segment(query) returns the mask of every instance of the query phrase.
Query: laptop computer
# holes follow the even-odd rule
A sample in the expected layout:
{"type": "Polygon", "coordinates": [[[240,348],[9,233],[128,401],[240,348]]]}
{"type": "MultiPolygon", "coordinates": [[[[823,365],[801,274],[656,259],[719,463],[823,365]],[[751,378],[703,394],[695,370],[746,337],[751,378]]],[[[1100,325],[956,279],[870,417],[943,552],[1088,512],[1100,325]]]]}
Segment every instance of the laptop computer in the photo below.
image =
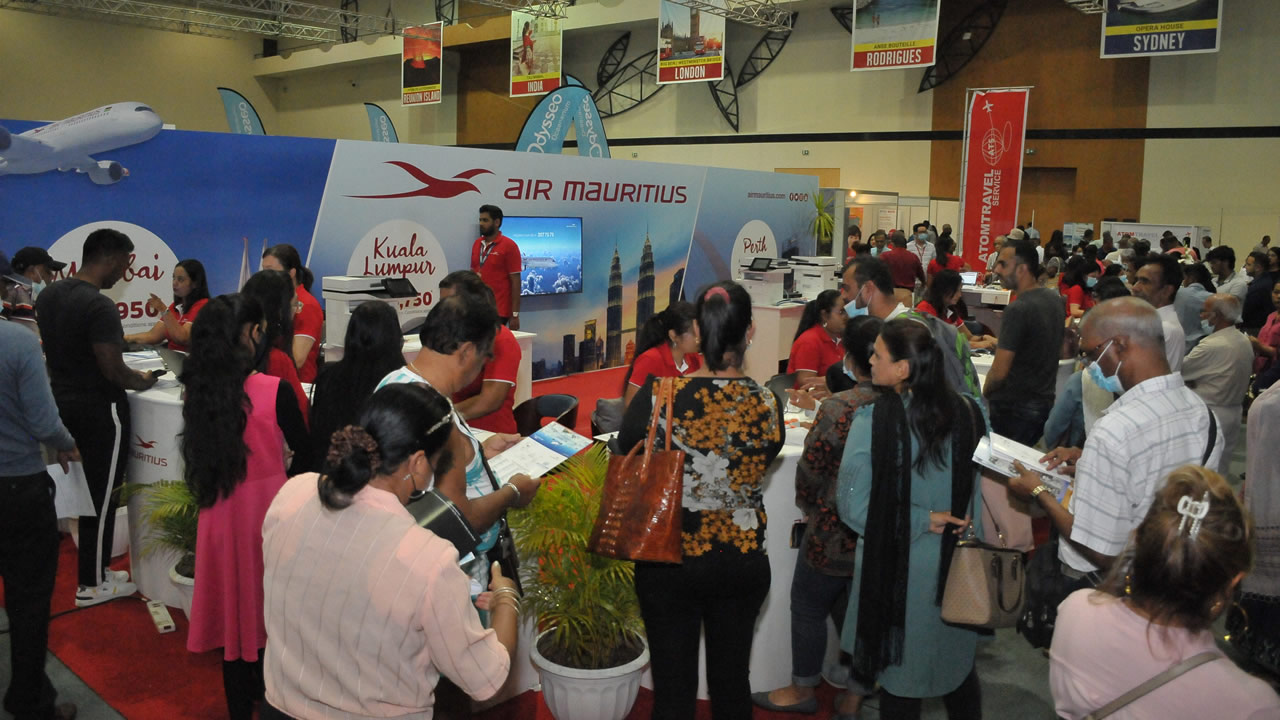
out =
{"type": "Polygon", "coordinates": [[[157,347],[156,350],[166,370],[176,379],[181,377],[187,353],[178,351],[165,347],[157,347]]]}
{"type": "Polygon", "coordinates": [[[961,272],[960,274],[962,282],[962,285],[969,286],[976,285],[980,274],[976,271],[970,271],[968,272],[961,272]]]}

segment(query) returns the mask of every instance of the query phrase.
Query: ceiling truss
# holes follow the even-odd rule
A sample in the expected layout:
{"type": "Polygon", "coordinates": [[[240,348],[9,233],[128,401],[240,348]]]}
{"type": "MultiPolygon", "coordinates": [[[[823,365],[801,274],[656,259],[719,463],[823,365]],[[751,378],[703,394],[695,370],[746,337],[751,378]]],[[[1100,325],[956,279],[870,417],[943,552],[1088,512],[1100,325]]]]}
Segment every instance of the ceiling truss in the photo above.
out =
{"type": "Polygon", "coordinates": [[[780,7],[772,0],[672,0],[674,3],[739,22],[772,31],[789,31],[792,26],[792,13],[780,7]]]}

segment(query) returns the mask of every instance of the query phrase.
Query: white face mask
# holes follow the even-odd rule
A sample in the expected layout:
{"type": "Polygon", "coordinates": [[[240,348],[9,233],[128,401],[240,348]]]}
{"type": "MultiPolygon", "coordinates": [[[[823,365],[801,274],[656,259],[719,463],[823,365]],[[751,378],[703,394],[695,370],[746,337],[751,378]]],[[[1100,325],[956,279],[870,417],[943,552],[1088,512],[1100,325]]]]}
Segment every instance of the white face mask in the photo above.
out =
{"type": "Polygon", "coordinates": [[[47,283],[42,280],[37,281],[33,281],[32,286],[32,299],[35,300],[41,292],[41,291],[47,287],[47,283]]]}

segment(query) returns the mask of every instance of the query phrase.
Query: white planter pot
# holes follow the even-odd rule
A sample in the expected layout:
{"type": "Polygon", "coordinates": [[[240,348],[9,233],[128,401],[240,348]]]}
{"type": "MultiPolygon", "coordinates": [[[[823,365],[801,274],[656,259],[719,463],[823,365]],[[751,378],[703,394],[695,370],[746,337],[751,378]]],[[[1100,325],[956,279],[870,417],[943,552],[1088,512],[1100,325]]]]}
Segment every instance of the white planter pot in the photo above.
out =
{"type": "Polygon", "coordinates": [[[195,580],[181,575],[176,572],[176,567],[177,561],[169,567],[169,577],[178,590],[181,596],[179,607],[190,621],[195,580]]]}
{"type": "Polygon", "coordinates": [[[565,667],[549,661],[539,653],[536,640],[530,650],[530,659],[539,672],[544,698],[555,720],[623,720],[629,713],[637,697],[641,676],[650,659],[647,643],[639,657],[623,666],[598,670],[587,670],[565,667]]]}

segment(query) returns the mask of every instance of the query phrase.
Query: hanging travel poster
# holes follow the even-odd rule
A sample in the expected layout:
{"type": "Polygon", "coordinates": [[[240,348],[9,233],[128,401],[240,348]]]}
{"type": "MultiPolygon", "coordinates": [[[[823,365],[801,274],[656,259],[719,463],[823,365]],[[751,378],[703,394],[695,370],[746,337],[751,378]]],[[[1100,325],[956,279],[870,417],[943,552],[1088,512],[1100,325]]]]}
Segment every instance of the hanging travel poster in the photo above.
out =
{"type": "Polygon", "coordinates": [[[1220,46],[1222,0],[1108,0],[1102,27],[1101,58],[1156,56],[1217,52],[1220,46]]]}
{"type": "Polygon", "coordinates": [[[882,70],[932,66],[935,62],[935,56],[940,8],[940,0],[854,0],[854,14],[852,28],[852,59],[851,70],[882,70]]]}
{"type": "Polygon", "coordinates": [[[402,57],[402,106],[437,104],[441,101],[442,89],[442,40],[443,22],[436,22],[425,26],[405,28],[402,57]]]}
{"type": "MultiPolygon", "coordinates": [[[[711,81],[719,81],[724,75],[725,17],[702,10],[695,9],[666,0],[662,0],[660,7],[658,49],[658,84],[711,81]]],[[[711,0],[712,4],[723,6],[722,0],[711,0]]]]}
{"type": "Polygon", "coordinates": [[[974,268],[986,267],[989,254],[995,251],[994,239],[1016,227],[1021,178],[1027,107],[1029,91],[1026,87],[975,91],[970,96],[964,143],[964,159],[961,193],[962,257],[974,268]]]}
{"type": "Polygon", "coordinates": [[[511,14],[511,77],[510,96],[514,97],[546,94],[561,86],[562,56],[562,31],[560,19],[540,17],[513,10],[511,14]]]}

